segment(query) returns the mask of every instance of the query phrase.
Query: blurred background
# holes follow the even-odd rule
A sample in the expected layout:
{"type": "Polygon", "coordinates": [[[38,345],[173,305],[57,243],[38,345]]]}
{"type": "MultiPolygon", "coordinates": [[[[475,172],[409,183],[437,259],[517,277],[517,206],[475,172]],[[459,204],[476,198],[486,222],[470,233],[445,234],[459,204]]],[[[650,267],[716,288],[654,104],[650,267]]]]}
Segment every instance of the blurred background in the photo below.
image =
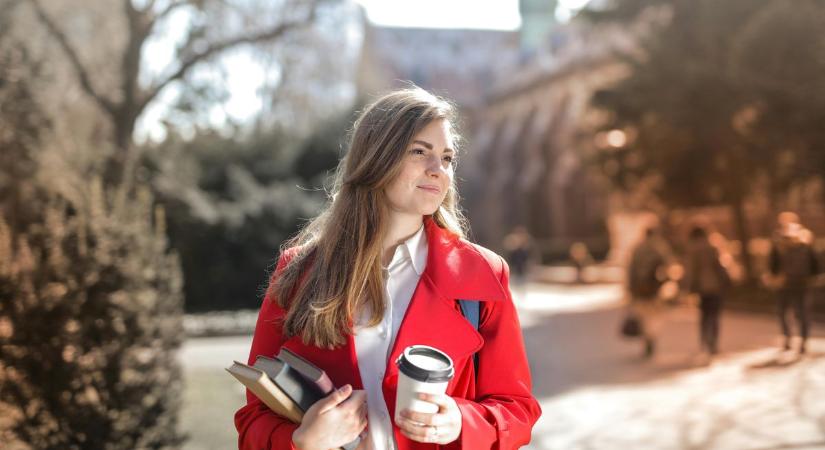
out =
{"type": "Polygon", "coordinates": [[[825,449],[825,306],[821,278],[825,245],[825,3],[819,0],[507,0],[491,1],[249,0],[0,0],[0,447],[16,449],[234,448],[237,436],[231,418],[244,401],[242,387],[223,370],[234,359],[245,361],[263,289],[282,242],[321,209],[356,112],[383,92],[413,83],[453,100],[460,109],[462,139],[457,177],[473,240],[506,256],[513,270],[513,288],[531,364],[534,392],[544,408],[529,449],[825,449]],[[643,333],[623,326],[643,296],[643,333]],[[645,296],[632,289],[638,272],[652,285],[645,296]],[[719,264],[718,281],[708,281],[703,268],[719,264]],[[645,251],[657,262],[640,270],[645,251]]]}

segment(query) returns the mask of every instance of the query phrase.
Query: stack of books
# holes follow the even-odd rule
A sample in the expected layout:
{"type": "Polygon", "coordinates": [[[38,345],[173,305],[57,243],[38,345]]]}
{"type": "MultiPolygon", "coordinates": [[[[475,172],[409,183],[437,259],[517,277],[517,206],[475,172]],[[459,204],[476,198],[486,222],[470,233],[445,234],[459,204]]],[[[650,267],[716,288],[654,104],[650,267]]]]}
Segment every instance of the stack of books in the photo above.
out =
{"type": "MultiPolygon", "coordinates": [[[[259,355],[252,366],[236,361],[226,370],[243,384],[266,405],[277,414],[295,423],[300,423],[305,412],[315,403],[333,392],[335,388],[329,377],[323,370],[286,348],[282,348],[276,359],[259,355]]],[[[360,439],[356,440],[344,446],[345,450],[356,449],[360,439]]]]}

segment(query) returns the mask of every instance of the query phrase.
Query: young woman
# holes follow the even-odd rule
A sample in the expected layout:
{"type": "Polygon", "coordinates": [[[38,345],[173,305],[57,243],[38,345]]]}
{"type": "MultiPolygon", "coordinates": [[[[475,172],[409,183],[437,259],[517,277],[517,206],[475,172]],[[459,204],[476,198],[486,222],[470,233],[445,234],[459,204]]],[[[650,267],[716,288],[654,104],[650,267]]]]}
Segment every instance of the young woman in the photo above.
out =
{"type": "Polygon", "coordinates": [[[241,449],[273,449],[326,450],[340,447],[362,435],[362,449],[515,449],[529,442],[531,429],[542,411],[531,393],[531,379],[519,324],[508,286],[508,267],[500,256],[465,240],[454,181],[455,145],[453,110],[449,104],[418,87],[390,93],[366,108],[356,122],[347,154],[341,162],[329,207],[284,247],[261,308],[250,353],[250,365],[258,355],[275,355],[285,346],[325,370],[339,389],[308,410],[300,426],[277,416],[249,392],[246,405],[235,414],[241,449]],[[430,345],[450,355],[456,371],[444,395],[420,395],[439,408],[435,415],[403,411],[398,421],[394,419],[398,370],[394,362],[407,346],[430,345]],[[462,315],[458,300],[481,301],[478,330],[462,315]]]}

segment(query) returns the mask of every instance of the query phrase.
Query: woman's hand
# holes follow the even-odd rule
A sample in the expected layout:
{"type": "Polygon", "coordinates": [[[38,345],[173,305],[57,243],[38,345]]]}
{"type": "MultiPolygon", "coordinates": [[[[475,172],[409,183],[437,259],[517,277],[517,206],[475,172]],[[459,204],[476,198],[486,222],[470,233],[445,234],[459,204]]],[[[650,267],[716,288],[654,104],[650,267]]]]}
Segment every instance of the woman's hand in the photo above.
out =
{"type": "Polygon", "coordinates": [[[319,401],[307,410],[300,426],[294,431],[292,439],[295,446],[301,450],[321,450],[336,449],[354,440],[367,427],[367,412],[366,393],[362,390],[353,391],[351,385],[345,385],[319,401]]]}
{"type": "Polygon", "coordinates": [[[443,394],[429,394],[419,393],[417,398],[435,404],[440,408],[438,412],[433,414],[416,412],[408,410],[401,411],[399,420],[395,423],[400,428],[403,435],[414,441],[425,443],[435,443],[443,445],[455,441],[460,436],[462,427],[462,416],[457,404],[453,398],[443,394]]]}

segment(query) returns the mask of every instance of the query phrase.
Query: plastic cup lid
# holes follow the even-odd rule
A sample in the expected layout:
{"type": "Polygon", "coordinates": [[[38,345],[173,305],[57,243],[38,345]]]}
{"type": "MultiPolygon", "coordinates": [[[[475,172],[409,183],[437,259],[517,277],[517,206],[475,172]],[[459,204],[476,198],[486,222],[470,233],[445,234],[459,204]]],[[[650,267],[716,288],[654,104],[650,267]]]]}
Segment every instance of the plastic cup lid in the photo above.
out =
{"type": "Polygon", "coordinates": [[[451,358],[445,353],[433,347],[422,345],[415,345],[406,348],[396,361],[400,371],[410,378],[422,382],[431,382],[435,383],[448,381],[454,376],[454,367],[451,358]]]}

